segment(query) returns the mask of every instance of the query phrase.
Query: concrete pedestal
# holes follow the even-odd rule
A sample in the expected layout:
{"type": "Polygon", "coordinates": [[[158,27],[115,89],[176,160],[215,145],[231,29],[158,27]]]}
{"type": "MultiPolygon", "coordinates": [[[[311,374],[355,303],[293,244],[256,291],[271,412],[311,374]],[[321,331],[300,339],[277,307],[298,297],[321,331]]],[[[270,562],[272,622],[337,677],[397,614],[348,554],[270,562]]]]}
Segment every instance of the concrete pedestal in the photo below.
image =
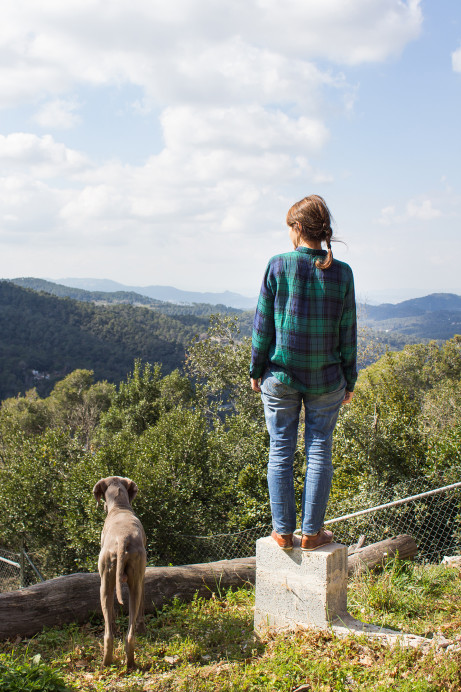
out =
{"type": "Polygon", "coordinates": [[[299,539],[295,539],[295,547],[290,551],[283,551],[270,536],[257,540],[256,545],[256,592],[254,626],[257,631],[267,628],[288,629],[300,626],[326,629],[335,621],[341,621],[347,614],[347,547],[337,543],[333,543],[311,552],[301,552],[299,539]]]}

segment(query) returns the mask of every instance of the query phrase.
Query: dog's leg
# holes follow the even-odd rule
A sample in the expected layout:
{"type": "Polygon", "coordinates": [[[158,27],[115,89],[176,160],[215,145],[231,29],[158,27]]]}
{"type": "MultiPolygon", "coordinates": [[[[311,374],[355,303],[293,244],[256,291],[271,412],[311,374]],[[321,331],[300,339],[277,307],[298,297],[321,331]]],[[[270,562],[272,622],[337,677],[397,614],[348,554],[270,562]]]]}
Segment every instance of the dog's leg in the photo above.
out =
{"type": "Polygon", "coordinates": [[[146,634],[146,629],[144,619],[144,591],[145,569],[145,564],[141,566],[142,574],[140,578],[142,583],[141,590],[141,596],[139,606],[138,614],[136,624],[136,631],[141,634],[146,634]]]}
{"type": "Polygon", "coordinates": [[[101,577],[101,586],[100,590],[101,606],[105,622],[104,645],[103,666],[107,666],[112,664],[113,658],[114,621],[114,579],[108,570],[102,572],[101,577]]]}
{"type": "Polygon", "coordinates": [[[129,590],[129,621],[128,630],[126,638],[126,654],[127,670],[135,667],[134,659],[135,637],[136,627],[140,610],[143,610],[143,604],[142,600],[143,596],[144,570],[141,570],[142,564],[140,556],[136,556],[127,567],[127,578],[129,590]]]}

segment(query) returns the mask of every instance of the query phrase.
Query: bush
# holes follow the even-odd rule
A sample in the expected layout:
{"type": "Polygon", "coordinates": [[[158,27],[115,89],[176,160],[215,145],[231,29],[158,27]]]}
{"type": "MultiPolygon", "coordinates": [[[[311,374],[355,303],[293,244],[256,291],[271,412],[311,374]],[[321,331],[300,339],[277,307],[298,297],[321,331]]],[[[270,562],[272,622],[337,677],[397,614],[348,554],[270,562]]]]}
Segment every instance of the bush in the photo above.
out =
{"type": "Polygon", "coordinates": [[[67,692],[71,689],[67,686],[62,678],[49,666],[41,662],[40,654],[34,656],[32,660],[28,661],[20,657],[16,657],[12,654],[0,654],[0,692],[41,692],[67,692]]]}

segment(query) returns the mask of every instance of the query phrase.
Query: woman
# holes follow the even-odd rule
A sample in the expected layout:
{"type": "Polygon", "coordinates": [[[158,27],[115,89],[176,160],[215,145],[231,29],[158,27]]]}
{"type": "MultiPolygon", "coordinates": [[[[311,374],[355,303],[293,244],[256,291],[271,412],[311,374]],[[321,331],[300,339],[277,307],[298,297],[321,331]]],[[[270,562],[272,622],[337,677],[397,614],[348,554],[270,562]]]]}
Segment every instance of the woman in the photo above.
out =
{"type": "Polygon", "coordinates": [[[287,222],[294,251],[275,256],[269,262],[264,276],[254,321],[250,373],[252,390],[261,393],[270,440],[269,464],[267,473],[273,526],[272,537],[282,549],[289,550],[293,547],[293,533],[296,527],[296,513],[293,476],[293,464],[301,405],[305,406],[305,444],[307,465],[302,502],[301,526],[303,550],[314,550],[333,541],[333,533],[322,528],[332,480],[332,436],[341,404],[350,403],[357,377],[356,360],[356,311],[352,270],[348,265],[333,258],[331,247],[332,233],[330,212],[322,196],[312,195],[297,203],[288,211],[287,222]],[[322,242],[326,243],[327,251],[322,249],[322,242]]]}

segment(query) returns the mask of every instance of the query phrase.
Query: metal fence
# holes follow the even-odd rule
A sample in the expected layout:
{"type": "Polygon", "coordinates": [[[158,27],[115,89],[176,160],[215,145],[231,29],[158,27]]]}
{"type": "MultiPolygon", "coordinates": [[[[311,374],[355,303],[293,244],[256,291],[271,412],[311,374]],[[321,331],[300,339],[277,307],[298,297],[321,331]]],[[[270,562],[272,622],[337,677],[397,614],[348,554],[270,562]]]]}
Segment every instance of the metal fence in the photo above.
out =
{"type": "MultiPolygon", "coordinates": [[[[337,503],[333,497],[329,505],[329,516],[324,523],[332,528],[337,540],[347,545],[355,544],[361,535],[365,536],[365,545],[401,534],[412,534],[418,547],[417,560],[421,562],[440,562],[443,557],[461,553],[461,482],[427,490],[426,479],[417,479],[410,482],[400,483],[391,488],[364,488],[354,496],[337,503]]],[[[222,533],[209,536],[176,536],[174,550],[170,557],[158,554],[150,556],[150,564],[162,565],[202,563],[213,561],[254,556],[256,539],[270,534],[272,527],[266,523],[255,527],[232,533],[222,533]]],[[[15,553],[0,549],[0,591],[7,591],[30,585],[42,579],[40,573],[26,552],[15,553]]]]}
{"type": "MultiPolygon", "coordinates": [[[[364,489],[356,495],[341,502],[331,502],[325,525],[332,529],[338,541],[347,545],[355,544],[361,535],[365,536],[365,545],[401,534],[412,534],[418,547],[417,561],[422,562],[439,562],[443,556],[461,554],[461,482],[428,490],[425,479],[417,479],[410,482],[398,484],[391,488],[364,489]],[[356,512],[357,506],[363,508],[356,512]]],[[[255,543],[257,539],[270,534],[272,527],[267,523],[256,527],[233,533],[217,534],[210,536],[181,536],[188,562],[206,562],[255,555],[255,543]]]]}
{"type": "Polygon", "coordinates": [[[45,580],[34,563],[26,551],[22,550],[17,553],[0,548],[0,592],[13,590],[26,587],[36,583],[45,580]]]}

